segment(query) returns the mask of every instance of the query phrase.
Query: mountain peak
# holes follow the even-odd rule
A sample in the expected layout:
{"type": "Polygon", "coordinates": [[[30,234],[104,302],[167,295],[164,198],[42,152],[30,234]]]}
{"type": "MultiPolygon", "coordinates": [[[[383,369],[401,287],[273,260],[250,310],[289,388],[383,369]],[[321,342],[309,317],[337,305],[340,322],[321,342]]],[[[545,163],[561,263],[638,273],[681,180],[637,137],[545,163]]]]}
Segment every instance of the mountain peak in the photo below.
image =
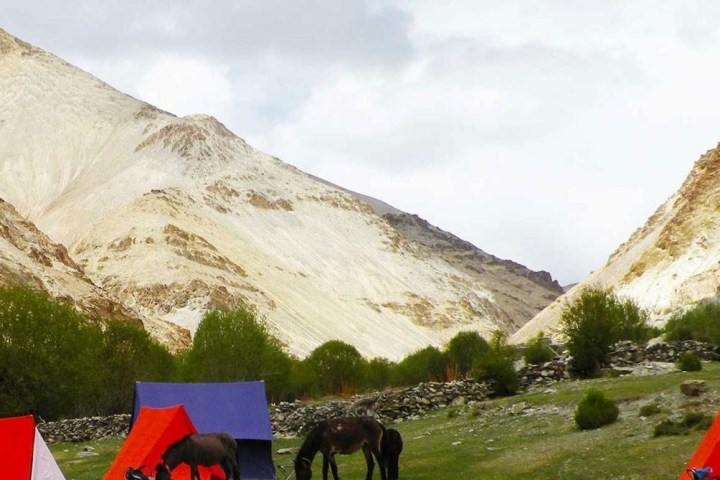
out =
{"type": "MultiPolygon", "coordinates": [[[[49,54],[40,61],[29,53],[43,52],[2,33],[0,64],[0,193],[56,245],[66,248],[68,262],[93,286],[137,315],[152,334],[176,347],[177,329],[193,332],[204,313],[213,308],[252,305],[295,355],[304,355],[327,340],[339,339],[355,345],[363,355],[397,359],[429,344],[440,345],[460,330],[475,330],[486,336],[496,329],[511,332],[559,294],[551,281],[512,262],[501,261],[417,218],[402,223],[384,214],[404,215],[401,211],[313,177],[249,146],[211,115],[192,115],[180,118],[114,90],[105,83],[49,54]]],[[[52,271],[61,267],[56,261],[44,266],[52,271]]],[[[0,242],[0,268],[3,249],[12,247],[0,242]]]]}
{"type": "Polygon", "coordinates": [[[720,144],[716,149],[709,150],[698,159],[678,191],[655,211],[642,227],[638,228],[609,258],[608,262],[541,312],[514,335],[512,340],[520,342],[527,340],[539,331],[556,332],[563,305],[572,300],[585,287],[596,286],[612,287],[618,295],[633,299],[648,312],[655,325],[662,325],[672,314],[700,301],[718,296],[720,279],[720,163],[720,144]]]}

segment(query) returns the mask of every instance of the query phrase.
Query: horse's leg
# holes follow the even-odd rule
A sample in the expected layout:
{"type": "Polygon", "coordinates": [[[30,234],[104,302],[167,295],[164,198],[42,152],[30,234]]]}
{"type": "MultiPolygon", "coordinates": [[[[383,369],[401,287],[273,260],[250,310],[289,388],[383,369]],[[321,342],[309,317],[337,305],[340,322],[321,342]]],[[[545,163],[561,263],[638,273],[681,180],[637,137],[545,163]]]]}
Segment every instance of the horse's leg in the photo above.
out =
{"type": "MultiPolygon", "coordinates": [[[[366,444],[362,448],[363,452],[365,456],[367,467],[367,471],[366,480],[372,480],[372,475],[374,468],[374,462],[373,457],[370,446],[366,444]]],[[[382,468],[381,471],[382,473],[382,468]]]]}
{"type": "Polygon", "coordinates": [[[379,465],[380,475],[382,480],[387,480],[388,460],[382,456],[381,452],[372,452],[379,465]]]}
{"type": "Polygon", "coordinates": [[[324,453],[323,454],[323,459],[322,470],[323,480],[327,480],[328,476],[329,458],[329,456],[324,453]]]}
{"type": "Polygon", "coordinates": [[[236,459],[228,457],[223,459],[221,463],[221,467],[225,475],[226,480],[241,480],[240,477],[239,466],[236,459]]]}
{"type": "Polygon", "coordinates": [[[339,480],[338,472],[337,470],[337,466],[334,453],[333,455],[332,453],[330,456],[330,465],[332,472],[334,480],[339,480]]]}

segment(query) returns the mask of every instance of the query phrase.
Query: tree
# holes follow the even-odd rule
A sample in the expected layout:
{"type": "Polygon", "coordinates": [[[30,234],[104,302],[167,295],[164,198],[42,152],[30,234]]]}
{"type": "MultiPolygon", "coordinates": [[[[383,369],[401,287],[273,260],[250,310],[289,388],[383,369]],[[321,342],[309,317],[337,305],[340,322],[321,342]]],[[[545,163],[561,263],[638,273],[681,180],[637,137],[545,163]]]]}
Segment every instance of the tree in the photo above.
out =
{"type": "Polygon", "coordinates": [[[621,300],[609,289],[591,287],[584,290],[563,309],[561,320],[561,329],[567,340],[568,349],[573,358],[573,368],[585,375],[592,375],[604,364],[612,344],[620,340],[640,340],[648,337],[651,330],[645,323],[646,315],[632,300],[621,300]]]}
{"type": "Polygon", "coordinates": [[[673,316],[667,323],[665,327],[665,335],[667,340],[693,340],[713,343],[720,346],[720,303],[713,302],[709,302],[700,305],[681,314],[673,316]]]}
{"type": "Polygon", "coordinates": [[[175,372],[175,361],[171,353],[152,339],[144,329],[127,323],[111,320],[107,324],[103,333],[99,356],[102,368],[98,374],[99,388],[97,394],[92,399],[95,403],[95,413],[105,415],[127,412],[132,409],[135,381],[159,381],[171,379],[175,372]]]}
{"type": "Polygon", "coordinates": [[[184,376],[190,380],[199,381],[220,381],[265,380],[269,397],[281,395],[286,389],[291,366],[291,358],[283,351],[281,342],[270,333],[266,325],[257,319],[254,311],[247,308],[239,308],[231,311],[211,311],[205,314],[197,329],[192,347],[184,359],[184,376]]]}
{"type": "Polygon", "coordinates": [[[54,300],[47,293],[22,286],[7,286],[0,289],[0,415],[13,415],[32,412],[46,419],[55,419],[65,415],[79,414],[86,398],[95,394],[93,383],[94,371],[98,362],[93,347],[101,343],[101,332],[97,325],[93,325],[70,306],[54,300]]]}
{"type": "Polygon", "coordinates": [[[315,375],[318,386],[322,392],[327,394],[348,393],[354,392],[363,384],[366,361],[355,347],[339,340],[331,340],[321,345],[312,351],[306,360],[308,366],[315,375]]]}
{"type": "Polygon", "coordinates": [[[555,357],[555,353],[546,342],[542,332],[540,332],[528,342],[523,355],[526,363],[530,365],[534,365],[548,362],[555,357]]]}
{"type": "Polygon", "coordinates": [[[472,369],[473,363],[476,359],[488,351],[489,347],[488,342],[480,336],[478,332],[474,331],[458,332],[449,342],[445,351],[447,356],[448,362],[456,371],[459,377],[465,377],[472,369]]]}
{"type": "Polygon", "coordinates": [[[429,346],[409,355],[397,364],[392,375],[392,383],[398,385],[411,385],[427,381],[442,381],[446,380],[445,374],[447,367],[447,357],[435,347],[429,346]]]}
{"type": "Polygon", "coordinates": [[[518,355],[515,349],[507,344],[507,335],[500,331],[494,331],[488,349],[484,354],[477,358],[473,365],[473,370],[476,380],[488,383],[494,394],[503,396],[515,394],[520,386],[520,381],[514,366],[514,362],[518,355]]]}
{"type": "Polygon", "coordinates": [[[394,363],[387,359],[379,356],[368,361],[366,366],[365,381],[365,386],[373,390],[381,390],[389,385],[392,371],[394,363]]]}

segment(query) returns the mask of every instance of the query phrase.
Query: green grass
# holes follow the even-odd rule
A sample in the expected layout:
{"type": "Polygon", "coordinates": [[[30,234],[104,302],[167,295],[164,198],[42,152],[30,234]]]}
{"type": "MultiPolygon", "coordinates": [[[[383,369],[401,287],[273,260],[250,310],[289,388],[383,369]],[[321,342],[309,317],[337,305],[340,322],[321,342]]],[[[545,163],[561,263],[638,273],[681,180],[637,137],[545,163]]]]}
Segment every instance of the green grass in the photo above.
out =
{"type": "MultiPolygon", "coordinates": [[[[689,411],[703,412],[714,416],[719,402],[720,382],[720,363],[708,364],[701,372],[686,372],[647,377],[625,377],[566,382],[513,397],[488,401],[476,416],[462,409],[454,417],[442,409],[422,419],[392,425],[401,432],[405,441],[405,450],[401,458],[401,479],[428,480],[466,478],[501,479],[651,479],[676,478],[702,438],[703,432],[693,432],[688,435],[653,438],[653,428],[671,413],[681,415],[689,411]],[[620,415],[618,422],[597,430],[582,432],[575,427],[573,420],[574,409],[591,386],[619,403],[620,415]],[[709,392],[693,399],[684,398],[679,391],[680,382],[689,378],[707,380],[709,392]],[[640,406],[655,402],[663,408],[662,413],[646,418],[639,415],[640,406]],[[518,416],[508,413],[508,407],[523,402],[530,408],[518,416]]],[[[55,445],[51,448],[68,480],[97,480],[111,463],[120,441],[92,442],[98,456],[78,459],[76,454],[87,444],[55,445]]],[[[337,457],[341,479],[364,479],[365,466],[361,453],[337,457]]],[[[299,446],[303,439],[281,439],[273,443],[274,452],[281,448],[299,446]]],[[[290,465],[292,455],[275,455],[276,464],[290,465]]],[[[315,478],[321,478],[321,460],[319,456],[313,464],[315,478]]]]}

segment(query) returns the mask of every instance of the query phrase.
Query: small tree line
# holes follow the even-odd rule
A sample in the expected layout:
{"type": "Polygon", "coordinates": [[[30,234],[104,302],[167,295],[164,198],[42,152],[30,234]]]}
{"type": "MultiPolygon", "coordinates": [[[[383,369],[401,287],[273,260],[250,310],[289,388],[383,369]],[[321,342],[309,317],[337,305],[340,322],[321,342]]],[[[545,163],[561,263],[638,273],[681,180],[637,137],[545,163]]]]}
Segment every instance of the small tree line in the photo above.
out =
{"type": "MultiPolygon", "coordinates": [[[[509,344],[504,333],[494,332],[487,340],[474,331],[459,332],[442,348],[427,346],[396,362],[383,358],[365,359],[353,345],[333,339],[319,346],[303,359],[288,354],[282,343],[252,308],[209,312],[201,319],[190,350],[174,354],[152,339],[142,328],[116,321],[89,318],[43,292],[19,286],[0,287],[0,416],[33,413],[50,420],[66,417],[126,413],[131,409],[134,381],[223,381],[264,380],[270,401],[375,391],[389,387],[414,385],[426,381],[444,381],[467,378],[488,382],[496,395],[512,395],[519,389],[519,380],[513,363],[523,355],[527,363],[542,363],[555,355],[542,335],[530,341],[522,352],[509,344]]],[[[576,370],[585,375],[592,375],[603,366],[611,345],[622,338],[642,342],[659,332],[647,326],[647,315],[632,302],[618,298],[611,290],[594,288],[585,291],[566,307],[561,321],[576,370]]],[[[669,321],[665,332],[668,339],[690,339],[720,342],[720,307],[711,304],[699,307],[669,321]]]]}

